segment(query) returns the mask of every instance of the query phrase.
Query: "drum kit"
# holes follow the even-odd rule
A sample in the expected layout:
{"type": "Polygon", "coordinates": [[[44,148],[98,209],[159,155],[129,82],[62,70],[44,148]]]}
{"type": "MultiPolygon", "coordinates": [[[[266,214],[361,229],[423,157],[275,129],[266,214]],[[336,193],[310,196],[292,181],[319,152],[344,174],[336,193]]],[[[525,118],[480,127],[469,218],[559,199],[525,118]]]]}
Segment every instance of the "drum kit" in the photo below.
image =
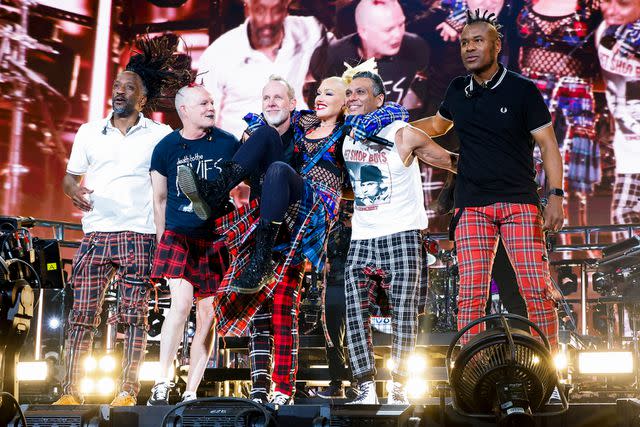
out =
{"type": "Polygon", "coordinates": [[[434,317],[432,332],[449,332],[457,330],[457,319],[458,271],[457,259],[455,249],[446,249],[436,240],[427,235],[423,241],[426,269],[427,280],[421,281],[428,286],[426,311],[434,317]]]}

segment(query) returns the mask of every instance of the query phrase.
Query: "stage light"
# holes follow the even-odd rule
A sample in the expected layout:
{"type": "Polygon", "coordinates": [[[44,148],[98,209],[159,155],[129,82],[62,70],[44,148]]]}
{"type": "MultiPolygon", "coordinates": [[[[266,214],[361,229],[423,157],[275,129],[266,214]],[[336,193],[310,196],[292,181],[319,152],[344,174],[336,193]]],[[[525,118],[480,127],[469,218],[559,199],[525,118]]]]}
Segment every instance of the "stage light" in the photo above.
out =
{"type": "Polygon", "coordinates": [[[424,356],[417,354],[413,354],[408,357],[407,363],[407,370],[411,375],[416,374],[421,374],[425,372],[427,364],[427,360],[424,356]]]}
{"type": "MultiPolygon", "coordinates": [[[[464,416],[482,419],[493,418],[499,426],[512,426],[527,427],[536,425],[533,417],[535,412],[540,412],[548,400],[555,387],[559,384],[548,341],[539,327],[523,317],[511,314],[496,314],[477,319],[460,330],[450,344],[446,357],[450,385],[452,389],[452,406],[454,410],[464,416]],[[461,347],[455,359],[455,364],[451,364],[451,357],[460,338],[472,328],[481,323],[489,322],[498,318],[500,325],[480,333],[471,338],[468,343],[461,347]],[[542,341],[535,338],[527,331],[510,328],[507,318],[523,322],[534,329],[540,336],[542,341]]],[[[553,412],[554,416],[564,412],[568,409],[566,397],[562,396],[562,411],[553,412]]]]}
{"type": "Polygon", "coordinates": [[[568,360],[567,356],[565,352],[559,352],[554,358],[554,363],[557,370],[560,371],[567,369],[568,365],[568,360]]]}
{"type": "Polygon", "coordinates": [[[47,379],[48,373],[48,369],[47,362],[43,361],[37,361],[35,362],[19,362],[17,367],[16,376],[19,381],[43,381],[47,379]]]}
{"type": "Polygon", "coordinates": [[[393,380],[387,380],[385,383],[385,389],[387,393],[388,394],[390,394],[392,392],[393,388],[393,380]]]}
{"type": "Polygon", "coordinates": [[[578,355],[578,372],[581,374],[632,374],[634,370],[633,356],[632,352],[580,352],[578,355]]]}
{"type": "Polygon", "coordinates": [[[95,358],[91,356],[87,356],[84,361],[84,368],[86,372],[93,372],[97,367],[97,362],[95,358]]]}
{"type": "Polygon", "coordinates": [[[109,377],[102,377],[98,382],[96,391],[99,393],[103,395],[108,395],[113,394],[113,393],[115,389],[115,383],[113,379],[109,377]]]}
{"type": "Polygon", "coordinates": [[[395,364],[392,358],[389,358],[385,363],[386,368],[390,371],[393,371],[395,364]]]}
{"type": "Polygon", "coordinates": [[[99,366],[100,370],[107,373],[111,372],[115,369],[116,365],[116,361],[114,357],[110,355],[106,355],[101,358],[99,362],[99,366]]]}
{"type": "Polygon", "coordinates": [[[57,329],[60,325],[60,321],[57,317],[53,317],[49,319],[48,324],[49,328],[52,329],[57,329]]]}
{"type": "MultiPolygon", "coordinates": [[[[155,379],[162,376],[160,370],[160,361],[145,361],[141,366],[139,376],[139,381],[144,382],[155,381],[155,379]]],[[[167,378],[173,378],[175,374],[175,370],[172,365],[166,375],[167,378]]]]}
{"type": "Polygon", "coordinates": [[[406,386],[406,390],[409,397],[415,399],[425,396],[428,391],[428,385],[427,381],[421,378],[410,378],[407,382],[406,386]]]}
{"type": "Polygon", "coordinates": [[[91,378],[83,378],[81,381],[80,385],[81,393],[86,395],[91,394],[94,392],[95,388],[95,381],[91,378]]]}

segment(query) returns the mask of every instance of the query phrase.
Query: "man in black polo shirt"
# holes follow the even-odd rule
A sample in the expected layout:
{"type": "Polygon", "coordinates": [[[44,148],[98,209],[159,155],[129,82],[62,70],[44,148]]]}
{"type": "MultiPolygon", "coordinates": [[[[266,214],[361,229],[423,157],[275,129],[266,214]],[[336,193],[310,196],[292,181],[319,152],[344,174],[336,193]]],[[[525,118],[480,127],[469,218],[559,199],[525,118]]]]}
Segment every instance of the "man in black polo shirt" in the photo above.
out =
{"type": "MultiPolygon", "coordinates": [[[[550,114],[533,82],[505,68],[496,61],[501,48],[499,28],[492,15],[468,12],[468,20],[460,39],[462,62],[471,75],[457,78],[451,82],[438,113],[414,124],[431,136],[442,135],[454,126],[461,143],[455,198],[455,214],[453,224],[460,271],[458,328],[462,328],[472,321],[483,316],[489,288],[491,270],[498,238],[502,238],[514,269],[521,292],[526,302],[530,320],[540,327],[554,347],[557,343],[557,318],[551,293],[548,261],[544,241],[543,229],[558,230],[563,222],[562,199],[562,162],[552,126],[550,114]],[[550,189],[547,194],[548,203],[542,215],[534,179],[533,156],[534,142],[540,146],[550,189]]],[[[480,330],[480,325],[467,333],[460,342],[464,344],[480,330]]]]}

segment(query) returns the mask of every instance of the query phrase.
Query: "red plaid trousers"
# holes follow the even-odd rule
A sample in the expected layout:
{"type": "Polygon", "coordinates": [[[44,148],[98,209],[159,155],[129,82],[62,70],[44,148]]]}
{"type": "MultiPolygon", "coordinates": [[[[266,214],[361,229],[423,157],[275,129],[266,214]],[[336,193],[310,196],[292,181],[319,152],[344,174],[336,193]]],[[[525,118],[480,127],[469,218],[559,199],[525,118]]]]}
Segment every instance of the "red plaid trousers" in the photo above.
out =
{"type": "MultiPolygon", "coordinates": [[[[498,240],[501,235],[510,260],[514,268],[521,294],[526,301],[529,319],[541,329],[548,339],[553,349],[557,346],[558,321],[554,301],[551,296],[549,267],[542,227],[543,221],[538,207],[530,204],[510,203],[497,203],[481,207],[465,207],[455,230],[455,237],[460,277],[458,301],[458,330],[475,320],[484,316],[489,289],[491,272],[498,240]]],[[[461,338],[460,343],[465,345],[472,336],[480,332],[485,324],[481,324],[473,328],[461,338]]]]}

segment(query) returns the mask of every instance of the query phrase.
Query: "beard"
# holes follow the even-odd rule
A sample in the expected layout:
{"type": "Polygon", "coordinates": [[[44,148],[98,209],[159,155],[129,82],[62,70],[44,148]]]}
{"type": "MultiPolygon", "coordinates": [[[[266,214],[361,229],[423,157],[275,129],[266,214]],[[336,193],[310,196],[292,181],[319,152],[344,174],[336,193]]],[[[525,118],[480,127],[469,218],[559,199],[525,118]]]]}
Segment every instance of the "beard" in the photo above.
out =
{"type": "Polygon", "coordinates": [[[263,114],[267,123],[273,127],[277,127],[281,125],[286,121],[289,116],[289,112],[285,110],[281,110],[277,113],[265,113],[263,114]]]}
{"type": "Polygon", "coordinates": [[[133,104],[129,102],[124,103],[126,104],[116,107],[114,104],[113,109],[113,111],[116,115],[125,117],[131,115],[135,112],[135,108],[133,104]]]}

